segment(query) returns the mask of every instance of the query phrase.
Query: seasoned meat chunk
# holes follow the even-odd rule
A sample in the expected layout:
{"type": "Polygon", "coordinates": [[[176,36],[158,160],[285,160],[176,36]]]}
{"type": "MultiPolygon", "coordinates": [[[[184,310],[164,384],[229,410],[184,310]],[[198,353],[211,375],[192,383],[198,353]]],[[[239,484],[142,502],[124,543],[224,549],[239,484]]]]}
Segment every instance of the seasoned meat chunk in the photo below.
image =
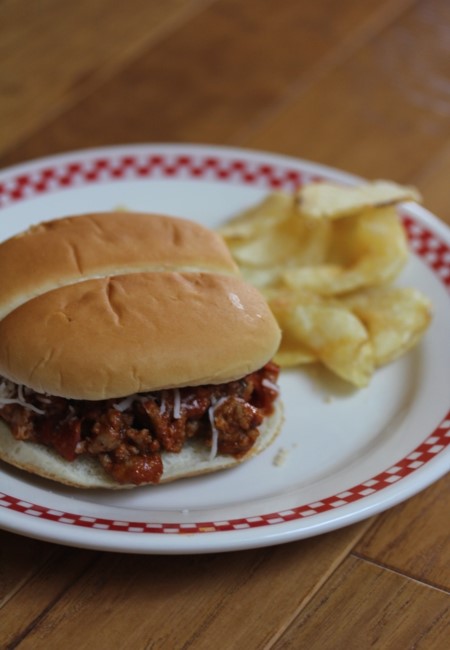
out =
{"type": "Polygon", "coordinates": [[[257,428],[263,422],[263,415],[253,406],[241,398],[231,397],[223,399],[214,410],[214,424],[218,432],[218,451],[225,454],[240,455],[245,454],[253,445],[259,434],[257,428]]]}

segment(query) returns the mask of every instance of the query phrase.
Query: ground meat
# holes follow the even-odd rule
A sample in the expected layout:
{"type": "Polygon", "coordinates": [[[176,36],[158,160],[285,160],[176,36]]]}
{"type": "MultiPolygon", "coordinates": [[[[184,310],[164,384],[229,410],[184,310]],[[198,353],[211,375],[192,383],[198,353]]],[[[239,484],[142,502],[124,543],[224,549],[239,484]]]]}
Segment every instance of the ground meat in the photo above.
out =
{"type": "Polygon", "coordinates": [[[24,440],[35,441],[36,439],[33,412],[30,410],[23,408],[18,408],[16,404],[9,404],[0,409],[0,416],[8,423],[12,430],[15,438],[19,440],[24,440]]]}
{"type": "Polygon", "coordinates": [[[173,397],[169,405],[169,397],[165,397],[165,407],[164,412],[154,399],[149,399],[142,402],[141,407],[147,416],[154,434],[164,450],[177,453],[182,449],[185,438],[185,430],[187,415],[186,410],[183,408],[183,415],[177,418],[173,417],[173,397]]]}
{"type": "Polygon", "coordinates": [[[251,449],[259,434],[257,427],[263,422],[263,414],[255,407],[241,398],[231,397],[227,397],[218,404],[214,411],[213,417],[215,426],[218,432],[218,452],[225,454],[230,454],[240,456],[246,453],[251,449]]]}
{"type": "Polygon", "coordinates": [[[103,467],[118,483],[127,484],[139,484],[151,482],[155,483],[159,482],[163,473],[163,466],[160,454],[141,455],[133,454],[128,446],[124,445],[119,448],[119,452],[114,459],[110,454],[100,454],[98,458],[103,467]]]}
{"type": "Polygon", "coordinates": [[[69,462],[84,454],[96,457],[107,473],[120,483],[137,484],[160,481],[163,471],[161,452],[179,453],[188,439],[196,437],[209,449],[213,444],[212,420],[217,438],[217,448],[219,453],[241,456],[249,451],[259,435],[258,429],[264,418],[272,412],[274,401],[278,395],[276,384],[279,368],[271,363],[240,380],[223,384],[159,391],[120,400],[86,401],[70,400],[35,393],[29,389],[22,389],[4,379],[1,386],[7,389],[9,399],[17,399],[17,403],[0,406],[0,416],[8,423],[16,439],[38,442],[53,448],[69,462]]]}
{"type": "Polygon", "coordinates": [[[111,407],[106,412],[101,414],[93,423],[89,433],[85,439],[85,446],[84,451],[90,454],[94,455],[106,452],[112,452],[118,448],[127,434],[128,429],[132,426],[133,418],[130,414],[122,413],[111,407]]]}

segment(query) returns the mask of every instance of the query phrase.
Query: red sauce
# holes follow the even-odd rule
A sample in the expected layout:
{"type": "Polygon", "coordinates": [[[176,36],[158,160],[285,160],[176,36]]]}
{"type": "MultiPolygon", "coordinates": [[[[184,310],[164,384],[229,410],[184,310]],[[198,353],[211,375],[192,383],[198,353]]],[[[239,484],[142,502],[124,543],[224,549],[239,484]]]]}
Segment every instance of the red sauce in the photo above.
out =
{"type": "Polygon", "coordinates": [[[195,437],[203,442],[208,449],[212,447],[211,406],[215,429],[218,433],[217,449],[219,453],[242,457],[251,449],[259,434],[258,427],[273,411],[274,400],[278,397],[277,381],[280,369],[270,361],[263,368],[239,380],[223,384],[157,391],[138,396],[122,410],[116,407],[122,400],[85,401],[64,399],[59,397],[43,396],[26,389],[26,401],[42,410],[43,414],[37,413],[20,404],[10,404],[0,408],[0,415],[9,425],[16,439],[40,443],[51,447],[67,461],[72,461],[82,454],[96,457],[105,470],[120,484],[158,483],[163,473],[161,452],[178,453],[189,439],[195,437]]]}

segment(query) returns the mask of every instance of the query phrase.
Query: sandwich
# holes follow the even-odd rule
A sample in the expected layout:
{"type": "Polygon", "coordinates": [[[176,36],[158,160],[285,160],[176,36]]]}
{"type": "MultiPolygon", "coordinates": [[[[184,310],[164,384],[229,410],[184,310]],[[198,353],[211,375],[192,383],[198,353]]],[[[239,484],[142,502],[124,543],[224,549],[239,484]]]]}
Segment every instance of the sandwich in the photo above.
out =
{"type": "Polygon", "coordinates": [[[282,420],[277,367],[271,360],[280,342],[280,330],[261,293],[243,281],[222,237],[192,221],[170,217],[117,211],[68,217],[40,223],[0,244],[0,460],[37,475],[80,488],[124,488],[160,483],[232,467],[264,450],[279,432],[282,420]]]}

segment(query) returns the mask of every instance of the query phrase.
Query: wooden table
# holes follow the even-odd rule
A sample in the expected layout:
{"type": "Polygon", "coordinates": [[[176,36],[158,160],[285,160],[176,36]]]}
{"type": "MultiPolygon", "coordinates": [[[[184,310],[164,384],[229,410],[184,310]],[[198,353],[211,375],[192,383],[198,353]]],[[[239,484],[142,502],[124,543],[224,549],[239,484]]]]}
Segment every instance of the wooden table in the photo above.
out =
{"type": "MultiPolygon", "coordinates": [[[[447,0],[319,0],[308,2],[289,0],[80,0],[76,2],[0,0],[0,163],[2,167],[52,153],[106,144],[171,141],[227,144],[281,152],[335,166],[372,178],[387,178],[419,186],[428,207],[450,224],[450,5],[447,0]]],[[[223,554],[179,557],[138,556],[72,549],[0,532],[0,647],[5,648],[94,648],[101,649],[244,648],[441,650],[450,647],[450,608],[449,480],[448,476],[408,501],[379,516],[329,534],[276,547],[223,554]]]]}

